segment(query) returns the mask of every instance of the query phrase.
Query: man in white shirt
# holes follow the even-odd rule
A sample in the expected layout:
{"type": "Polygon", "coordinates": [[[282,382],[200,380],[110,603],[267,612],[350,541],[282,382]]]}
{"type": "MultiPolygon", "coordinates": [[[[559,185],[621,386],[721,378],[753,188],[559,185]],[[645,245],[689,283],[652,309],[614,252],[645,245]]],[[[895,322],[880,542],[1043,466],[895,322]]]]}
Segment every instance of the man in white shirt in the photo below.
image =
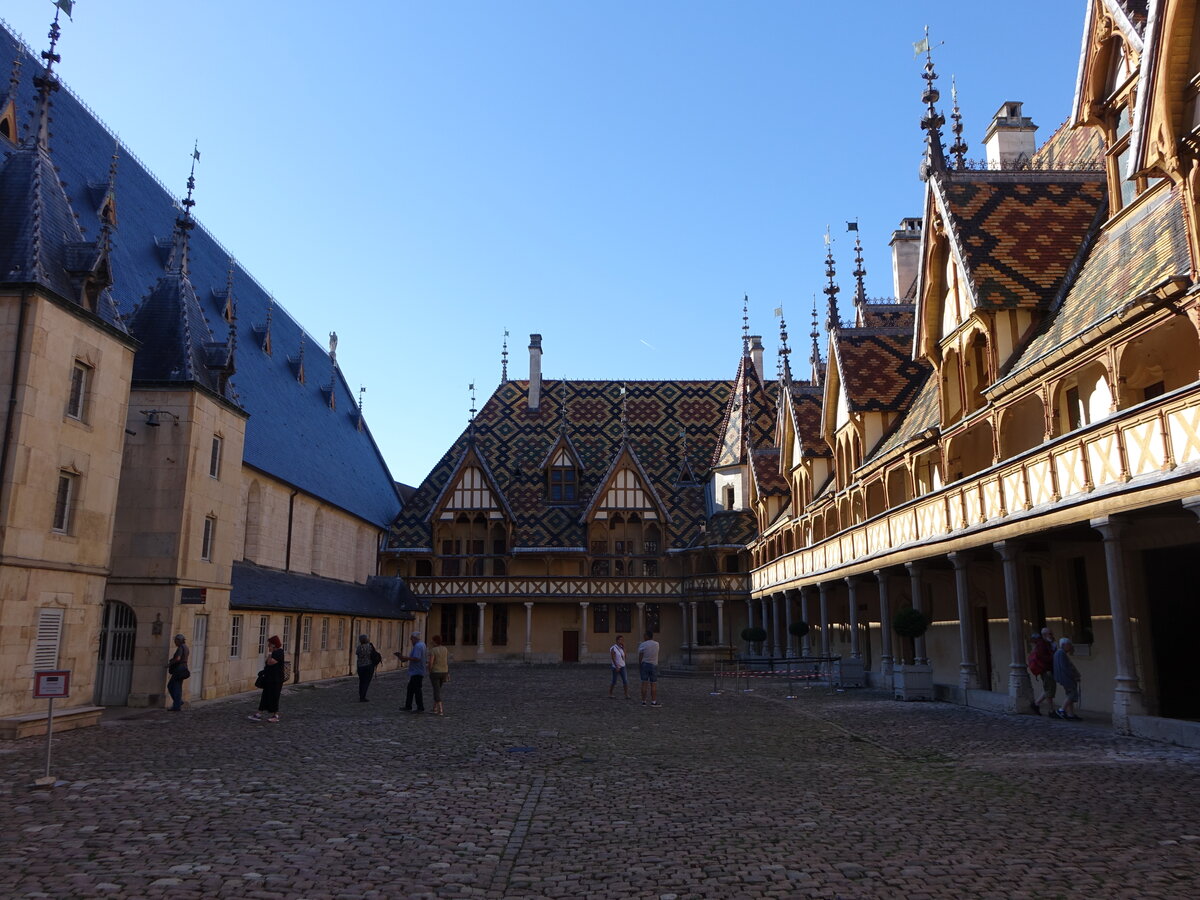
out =
{"type": "Polygon", "coordinates": [[[657,699],[657,672],[660,648],[659,642],[653,639],[653,631],[647,630],[644,635],[645,639],[639,644],[638,653],[641,687],[641,699],[642,705],[646,705],[647,690],[649,687],[650,706],[659,706],[657,699]]]}
{"type": "Polygon", "coordinates": [[[612,677],[608,694],[609,699],[613,698],[613,691],[619,676],[624,688],[625,699],[630,699],[626,668],[626,653],[622,635],[617,635],[614,643],[610,648],[610,657],[612,669],[612,677]]]}

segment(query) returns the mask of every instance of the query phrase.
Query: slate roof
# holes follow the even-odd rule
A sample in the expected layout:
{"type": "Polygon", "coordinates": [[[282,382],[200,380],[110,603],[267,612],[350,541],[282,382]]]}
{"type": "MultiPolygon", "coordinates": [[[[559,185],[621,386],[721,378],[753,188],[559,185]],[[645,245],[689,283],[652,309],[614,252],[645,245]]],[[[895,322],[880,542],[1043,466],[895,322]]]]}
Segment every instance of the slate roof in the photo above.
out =
{"type": "MultiPolygon", "coordinates": [[[[237,304],[237,391],[240,404],[249,414],[243,460],[249,465],[383,528],[392,522],[402,506],[394,482],[366,426],[360,430],[354,395],[328,353],[239,265],[233,274],[233,291],[237,304]],[[288,358],[298,356],[303,342],[305,382],[300,383],[288,358]],[[269,318],[272,354],[265,353],[263,330],[269,318]]],[[[121,149],[115,184],[117,219],[112,252],[113,297],[120,312],[126,316],[158,285],[168,258],[158,241],[170,239],[178,213],[175,197],[127,151],[121,149]]],[[[54,95],[51,154],[86,239],[95,240],[100,230],[99,211],[107,190],[108,170],[117,139],[66,89],[54,95]]],[[[201,314],[206,318],[215,344],[227,342],[229,327],[222,315],[230,254],[198,222],[190,237],[189,273],[201,314]]],[[[0,26],[0,58],[10,60],[21,53],[24,61],[17,105],[20,119],[34,106],[31,80],[42,68],[18,39],[0,26]]],[[[197,199],[203,209],[203,166],[197,168],[197,199]]],[[[65,42],[63,67],[70,67],[70,42],[65,42]]],[[[190,137],[181,136],[181,148],[190,137]]]]}
{"type": "Polygon", "coordinates": [[[379,618],[412,619],[414,611],[428,611],[429,601],[414,596],[400,578],[371,578],[366,586],[265,568],[243,561],[235,561],[233,565],[230,604],[230,609],[256,609],[290,611],[312,611],[335,614],[379,618]]]}
{"type": "Polygon", "coordinates": [[[705,486],[678,480],[684,457],[682,434],[686,429],[687,464],[701,479],[733,388],[730,381],[543,381],[540,409],[527,410],[528,381],[511,381],[500,384],[478,412],[472,429],[463,432],[413,494],[388,542],[391,548],[431,548],[432,536],[429,518],[471,441],[511,511],[513,548],[586,548],[586,525],[579,521],[627,439],[652,489],[670,517],[664,527],[664,549],[685,548],[705,520],[705,486]],[[560,440],[564,396],[566,405],[567,432],[580,461],[578,501],[572,505],[547,501],[543,463],[550,448],[560,440]],[[623,434],[621,388],[626,387],[625,415],[627,436],[623,434]]]}
{"type": "Polygon", "coordinates": [[[1182,200],[1177,189],[1171,189],[1146,200],[1098,238],[1060,306],[1026,347],[1003,380],[1018,377],[1020,372],[1058,346],[1117,312],[1130,300],[1171,276],[1187,276],[1191,271],[1182,200]]]}
{"type": "Polygon", "coordinates": [[[1106,209],[1106,188],[1102,172],[1046,173],[1022,171],[1014,173],[998,172],[957,172],[937,180],[937,193],[965,265],[976,303],[981,307],[1002,308],[1030,307],[1046,309],[1056,298],[1090,232],[1098,226],[1106,209]]]}
{"type": "Polygon", "coordinates": [[[904,416],[895,423],[892,430],[884,436],[875,450],[868,453],[866,462],[889,455],[893,451],[913,440],[927,430],[939,426],[941,417],[939,382],[933,375],[933,370],[929,368],[913,400],[904,416]]]}
{"type": "Polygon", "coordinates": [[[856,412],[902,412],[908,408],[925,379],[929,369],[928,363],[911,359],[912,328],[845,328],[836,332],[832,345],[836,355],[843,394],[850,410],[856,412]]]}

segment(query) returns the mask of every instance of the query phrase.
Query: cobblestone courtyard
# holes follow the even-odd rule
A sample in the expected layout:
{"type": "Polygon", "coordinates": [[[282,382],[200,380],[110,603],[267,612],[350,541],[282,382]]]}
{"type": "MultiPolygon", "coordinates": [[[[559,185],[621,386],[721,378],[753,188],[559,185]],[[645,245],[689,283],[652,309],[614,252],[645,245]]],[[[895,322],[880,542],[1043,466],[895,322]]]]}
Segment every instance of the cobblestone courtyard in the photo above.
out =
{"type": "Polygon", "coordinates": [[[358,703],[353,678],[286,691],[278,726],[248,722],[257,694],[203,704],[177,715],[155,710],[56,737],[53,772],[68,783],[47,794],[25,788],[45,767],[42,739],[0,745],[0,896],[6,897],[910,897],[1186,897],[1200,894],[1200,753],[1113,737],[1103,728],[1030,717],[1015,720],[942,704],[902,704],[868,692],[834,694],[813,688],[788,701],[784,684],[711,696],[712,680],[675,678],[662,681],[662,709],[606,697],[607,671],[591,668],[463,668],[448,685],[445,718],[398,712],[406,678],[393,672],[376,679],[369,703],[358,703]]]}

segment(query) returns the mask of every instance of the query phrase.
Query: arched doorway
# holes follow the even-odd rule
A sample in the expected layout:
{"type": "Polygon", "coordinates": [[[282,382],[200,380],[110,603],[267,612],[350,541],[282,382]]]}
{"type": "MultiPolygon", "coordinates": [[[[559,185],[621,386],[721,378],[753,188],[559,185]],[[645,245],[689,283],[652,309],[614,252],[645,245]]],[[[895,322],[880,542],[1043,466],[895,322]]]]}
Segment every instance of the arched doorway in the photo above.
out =
{"type": "Polygon", "coordinates": [[[136,616],[132,608],[123,603],[109,600],[105,604],[99,645],[97,686],[95,703],[101,706],[126,706],[132,682],[134,648],[136,637],[136,616]]]}

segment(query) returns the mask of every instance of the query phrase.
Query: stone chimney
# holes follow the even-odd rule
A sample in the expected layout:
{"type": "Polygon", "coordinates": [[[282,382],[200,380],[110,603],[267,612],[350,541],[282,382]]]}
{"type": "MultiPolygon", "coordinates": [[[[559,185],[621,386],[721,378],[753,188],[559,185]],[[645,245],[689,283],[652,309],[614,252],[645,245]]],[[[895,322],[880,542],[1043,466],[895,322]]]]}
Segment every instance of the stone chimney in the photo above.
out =
{"type": "Polygon", "coordinates": [[[759,376],[760,380],[765,380],[763,368],[763,361],[764,349],[761,335],[753,335],[749,337],[752,362],[759,376]]]}
{"type": "Polygon", "coordinates": [[[531,334],[529,348],[530,358],[528,396],[528,410],[538,410],[540,405],[541,379],[541,359],[542,355],[541,340],[542,336],[538,334],[531,334]]]}
{"type": "Polygon", "coordinates": [[[898,229],[894,231],[889,244],[892,250],[893,282],[893,296],[898,300],[913,299],[909,296],[919,269],[921,240],[923,223],[921,218],[903,218],[898,229]]]}
{"type": "Polygon", "coordinates": [[[1037,128],[1031,119],[1022,115],[1022,102],[1007,101],[998,109],[984,137],[987,161],[990,168],[1009,168],[1021,162],[1029,161],[1036,149],[1035,137],[1037,128]]]}

